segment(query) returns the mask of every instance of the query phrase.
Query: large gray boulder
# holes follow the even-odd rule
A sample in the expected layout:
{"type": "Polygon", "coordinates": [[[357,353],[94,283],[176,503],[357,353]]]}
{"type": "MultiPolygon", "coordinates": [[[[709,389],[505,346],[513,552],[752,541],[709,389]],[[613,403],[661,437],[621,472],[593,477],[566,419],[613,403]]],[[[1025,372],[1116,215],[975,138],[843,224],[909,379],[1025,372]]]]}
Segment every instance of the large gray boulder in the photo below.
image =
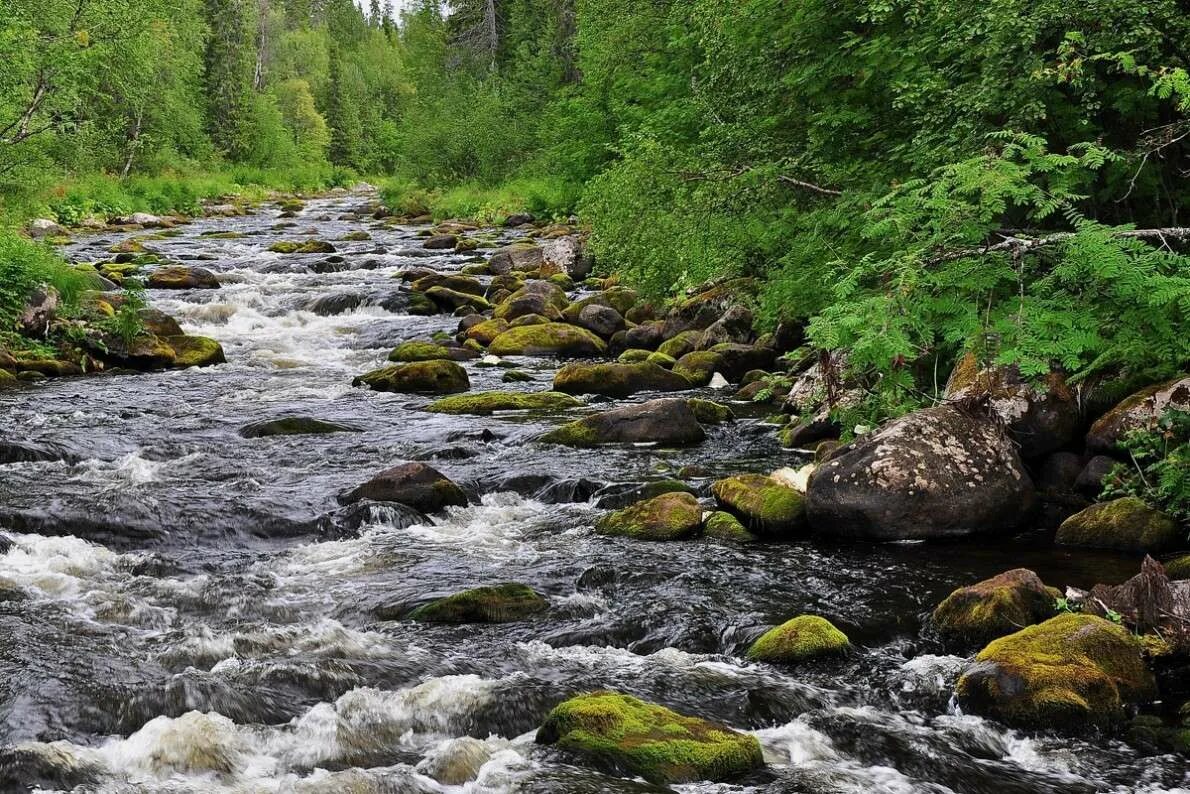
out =
{"type": "Polygon", "coordinates": [[[811,477],[807,492],[807,513],[811,528],[822,534],[890,541],[895,540],[944,538],[1017,528],[1031,512],[1036,500],[1034,486],[1011,439],[998,422],[982,414],[946,405],[913,412],[842,448],[811,477]]]}
{"type": "Polygon", "coordinates": [[[654,442],[672,445],[697,444],[705,439],[705,432],[686,400],[675,398],[666,398],[622,407],[592,415],[560,427],[541,437],[542,441],[577,447],[589,447],[610,443],[633,443],[654,442]]]}

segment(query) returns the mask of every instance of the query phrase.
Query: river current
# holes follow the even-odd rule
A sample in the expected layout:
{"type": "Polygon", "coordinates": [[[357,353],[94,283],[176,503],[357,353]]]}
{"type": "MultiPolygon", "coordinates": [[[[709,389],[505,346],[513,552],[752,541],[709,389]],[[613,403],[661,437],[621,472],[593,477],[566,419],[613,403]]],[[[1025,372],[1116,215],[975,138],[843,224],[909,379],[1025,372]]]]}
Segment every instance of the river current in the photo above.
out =
{"type": "MultiPolygon", "coordinates": [[[[1057,548],[1030,538],[942,545],[801,542],[734,547],[706,539],[653,544],[594,535],[598,500],[622,487],[699,466],[704,490],[716,476],[800,465],[799,454],[780,449],[760,410],[736,403],[739,422],[709,429],[706,443],[681,451],[644,446],[578,451],[536,443],[543,430],[612,401],[550,416],[451,417],[424,412],[429,398],[355,390],[351,378],[380,364],[396,343],[456,329],[458,318],[406,315],[397,274],[413,266],[454,273],[472,256],[421,250],[418,229],[344,216],[371,196],[360,193],[311,201],[288,228],[278,228],[278,206],[245,217],[203,219],[145,245],[168,259],[216,271],[222,289],[148,293],[152,304],[177,318],[186,331],[219,339],[229,362],[215,368],[51,380],[0,392],[0,437],[52,453],[53,460],[0,465],[0,791],[149,792],[458,792],[462,794],[815,792],[1149,792],[1190,790],[1184,758],[1148,756],[1110,737],[1018,732],[958,711],[949,697],[964,659],[947,655],[923,631],[923,618],[953,588],[1022,565],[1058,586],[1122,581],[1137,571],[1137,560],[1057,548]],[[532,739],[550,707],[573,693],[617,689],[756,734],[769,764],[764,772],[737,783],[660,787],[601,774],[532,739]],[[376,512],[355,532],[321,519],[337,510],[336,495],[390,466],[408,460],[426,461],[468,489],[474,503],[411,526],[408,516],[376,512]],[[403,619],[410,608],[463,588],[521,581],[549,598],[547,613],[513,624],[440,626],[403,619]],[[846,660],[795,670],[745,662],[744,649],[766,628],[802,613],[822,614],[845,631],[859,650],[846,660]],[[245,424],[292,414],[351,424],[359,433],[248,439],[237,432],[245,424]],[[326,255],[279,255],[265,251],[277,239],[339,239],[362,229],[372,240],[335,243],[343,262],[325,267],[326,255]],[[335,314],[315,300],[341,294],[335,314]]],[[[532,383],[504,384],[501,369],[466,363],[473,389],[548,390],[557,361],[523,359],[532,383]]],[[[78,239],[65,253],[93,262],[125,233],[78,239]]]]}

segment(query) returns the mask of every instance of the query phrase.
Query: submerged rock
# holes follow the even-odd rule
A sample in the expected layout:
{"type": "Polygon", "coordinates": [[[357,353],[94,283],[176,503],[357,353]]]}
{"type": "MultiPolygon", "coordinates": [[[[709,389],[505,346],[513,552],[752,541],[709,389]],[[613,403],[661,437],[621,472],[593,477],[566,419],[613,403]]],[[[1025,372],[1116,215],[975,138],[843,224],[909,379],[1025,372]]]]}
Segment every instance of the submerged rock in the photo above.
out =
{"type": "Polygon", "coordinates": [[[678,391],[690,389],[692,384],[683,377],[652,363],[571,363],[559,370],[555,376],[554,390],[572,394],[598,394],[611,397],[626,397],[640,391],[678,391]]]}
{"type": "Polygon", "coordinates": [[[364,500],[338,508],[320,517],[313,528],[324,537],[337,538],[355,537],[363,527],[370,525],[380,525],[394,529],[404,529],[412,526],[430,524],[431,520],[421,512],[407,505],[397,502],[388,502],[364,500]]]}
{"type": "Polygon", "coordinates": [[[632,443],[653,442],[676,445],[696,444],[706,439],[705,432],[685,400],[674,398],[666,398],[635,405],[628,405],[581,419],[558,428],[541,437],[541,441],[577,447],[595,446],[610,443],[632,443]]]}
{"type": "Polygon", "coordinates": [[[752,530],[763,535],[786,535],[797,532],[805,526],[804,496],[793,488],[770,477],[757,474],[742,474],[717,481],[712,486],[712,492],[722,509],[737,516],[752,530]]]}
{"type": "Polygon", "coordinates": [[[239,430],[240,435],[246,438],[260,438],[267,437],[311,434],[315,435],[345,432],[358,432],[359,428],[348,425],[331,422],[304,416],[290,416],[248,424],[239,430]]]}
{"type": "Polygon", "coordinates": [[[1054,616],[1057,611],[1057,599],[1061,597],[1061,591],[1045,585],[1034,571],[1022,568],[1008,571],[976,584],[955,589],[932,613],[932,624],[946,643],[961,645],[974,644],[981,645],[1030,625],[1042,622],[1054,616]]]}
{"type": "Polygon", "coordinates": [[[801,662],[846,653],[851,647],[847,636],[827,620],[818,616],[804,615],[792,619],[766,632],[749,647],[746,656],[752,660],[788,664],[801,662]]]}
{"type": "Polygon", "coordinates": [[[693,782],[702,780],[727,781],[762,767],[764,762],[759,742],[755,737],[700,718],[686,716],[624,694],[609,692],[599,692],[577,696],[560,704],[551,711],[537,733],[536,742],[550,744],[585,757],[599,766],[641,777],[650,782],[660,784],[693,782]]]}
{"type": "Polygon", "coordinates": [[[891,540],[955,537],[996,530],[1011,531],[1021,524],[1035,506],[1035,489],[1014,445],[997,421],[948,405],[916,411],[834,452],[811,478],[807,493],[807,513],[813,531],[836,536],[891,540]]]}
{"type": "Polygon", "coordinates": [[[401,364],[376,370],[356,378],[353,382],[354,386],[366,385],[373,390],[402,393],[427,394],[448,394],[468,391],[470,382],[465,369],[453,362],[445,360],[432,360],[401,364]]]}
{"type": "Polygon", "coordinates": [[[1124,705],[1147,701],[1156,695],[1155,679],[1145,664],[1141,642],[1122,627],[1090,615],[1064,614],[992,642],[980,652],[958,681],[957,694],[962,707],[1015,726],[1077,729],[1090,725],[1102,725],[1120,721],[1124,716],[1124,705]]]}
{"type": "Polygon", "coordinates": [[[1058,544],[1130,551],[1157,552],[1187,547],[1187,539],[1174,520],[1160,511],[1152,508],[1136,497],[1125,497],[1092,505],[1065,520],[1060,527],[1055,540],[1058,544]]]}
{"type": "Polygon", "coordinates": [[[663,541],[683,539],[697,534],[702,524],[702,509],[695,497],[688,493],[676,492],[662,495],[606,515],[598,521],[595,528],[598,534],[630,537],[635,539],[663,541]]]}
{"type": "Polygon", "coordinates": [[[563,323],[551,322],[509,329],[493,338],[488,349],[493,355],[564,356],[578,357],[602,355],[606,353],[606,344],[597,336],[585,329],[563,323]]]}
{"type": "Polygon", "coordinates": [[[506,583],[498,585],[473,588],[432,602],[416,609],[409,615],[412,619],[425,622],[452,623],[501,623],[521,620],[548,608],[548,602],[530,587],[519,583],[506,583]]]}
{"type": "Polygon", "coordinates": [[[492,391],[460,395],[444,398],[433,403],[426,409],[430,412],[448,414],[466,414],[486,416],[498,411],[527,410],[562,410],[581,406],[580,402],[571,396],[555,392],[533,392],[492,391]]]}
{"type": "Polygon", "coordinates": [[[431,513],[448,506],[464,507],[469,503],[466,495],[458,485],[433,468],[423,463],[407,463],[382,471],[358,487],[339,495],[338,502],[345,505],[367,500],[383,502],[399,502],[422,512],[431,513]]]}

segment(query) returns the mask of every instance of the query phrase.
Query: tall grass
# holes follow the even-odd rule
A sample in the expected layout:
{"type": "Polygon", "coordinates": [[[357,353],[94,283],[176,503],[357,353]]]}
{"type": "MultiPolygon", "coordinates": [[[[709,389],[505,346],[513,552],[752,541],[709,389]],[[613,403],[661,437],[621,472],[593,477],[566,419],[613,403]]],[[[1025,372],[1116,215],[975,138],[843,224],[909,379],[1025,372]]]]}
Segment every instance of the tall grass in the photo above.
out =
{"type": "Polygon", "coordinates": [[[70,266],[48,245],[34,242],[9,232],[0,232],[0,331],[10,331],[31,292],[43,284],[51,285],[60,293],[63,303],[69,306],[75,305],[83,292],[100,286],[96,276],[70,266]]]}
{"type": "Polygon", "coordinates": [[[381,185],[384,202],[396,212],[412,216],[429,214],[436,220],[451,218],[464,218],[487,224],[500,222],[510,214],[530,212],[540,217],[550,218],[565,217],[572,213],[581,193],[580,186],[552,176],[526,176],[514,178],[495,186],[473,183],[467,183],[442,189],[426,189],[408,181],[392,180],[381,185]]]}

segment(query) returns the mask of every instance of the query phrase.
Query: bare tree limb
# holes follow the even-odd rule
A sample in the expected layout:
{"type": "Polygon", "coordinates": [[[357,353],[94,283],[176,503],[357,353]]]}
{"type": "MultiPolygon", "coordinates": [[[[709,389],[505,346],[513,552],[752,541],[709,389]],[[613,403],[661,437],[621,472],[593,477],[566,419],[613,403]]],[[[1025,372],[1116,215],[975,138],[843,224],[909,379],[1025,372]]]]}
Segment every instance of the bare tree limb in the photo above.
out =
{"type": "MultiPolygon", "coordinates": [[[[1076,236],[1074,232],[1063,232],[1036,238],[1025,238],[1013,236],[1005,236],[1001,242],[981,247],[962,249],[942,254],[928,260],[927,264],[933,265],[973,256],[980,256],[994,253],[1011,252],[1015,255],[1020,255],[1036,249],[1066,241],[1076,236]]],[[[1127,230],[1114,233],[1113,237],[1129,239],[1158,240],[1167,246],[1170,240],[1181,241],[1190,239],[1190,227],[1168,227],[1151,229],[1127,230]]]]}
{"type": "MultiPolygon", "coordinates": [[[[754,171],[756,167],[749,165],[743,165],[731,170],[704,172],[676,172],[685,181],[728,181],[754,171]]],[[[775,178],[780,182],[821,194],[835,197],[844,195],[841,191],[825,187],[785,174],[778,174],[775,178]]]]}

